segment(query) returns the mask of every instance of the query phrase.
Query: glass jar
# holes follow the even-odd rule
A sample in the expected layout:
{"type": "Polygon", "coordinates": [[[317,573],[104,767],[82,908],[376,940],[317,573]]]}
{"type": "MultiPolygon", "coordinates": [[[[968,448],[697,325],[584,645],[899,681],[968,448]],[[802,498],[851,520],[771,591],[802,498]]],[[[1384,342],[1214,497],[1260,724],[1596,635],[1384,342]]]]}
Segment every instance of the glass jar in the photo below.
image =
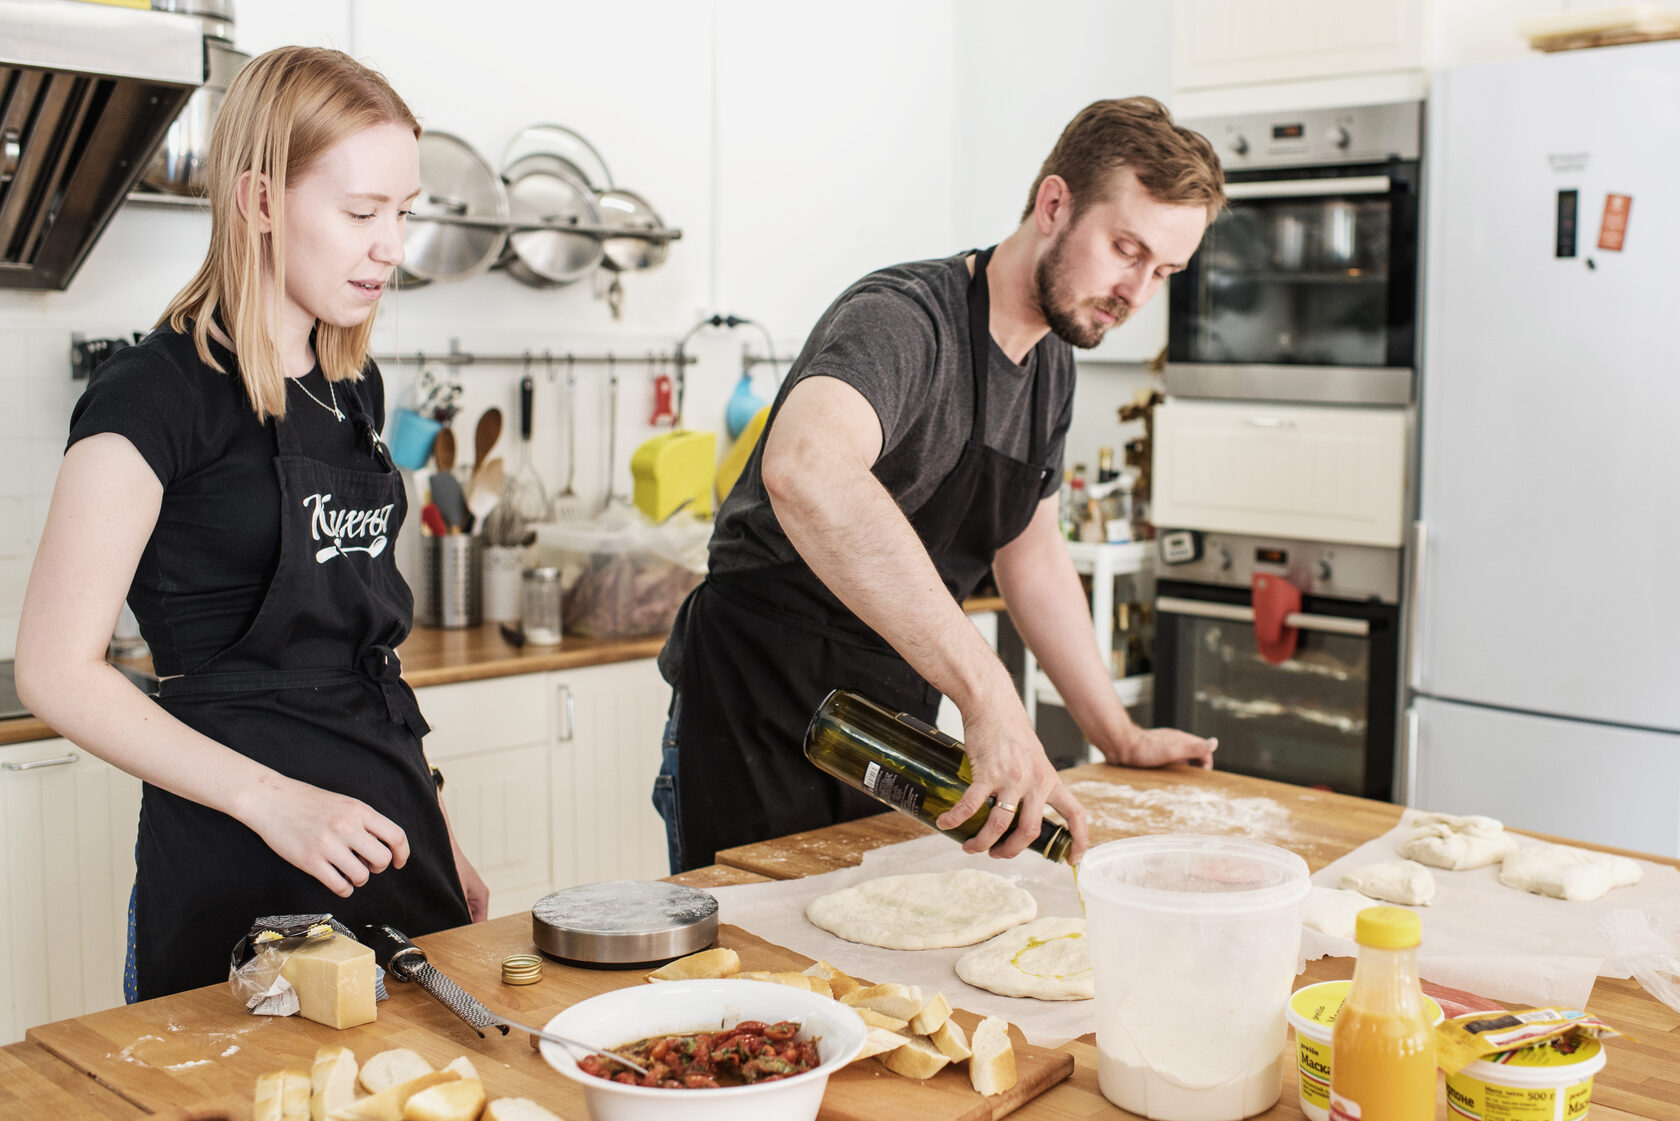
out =
{"type": "Polygon", "coordinates": [[[562,632],[560,568],[551,566],[527,567],[522,573],[521,606],[521,624],[526,644],[539,646],[560,645],[562,632]]]}

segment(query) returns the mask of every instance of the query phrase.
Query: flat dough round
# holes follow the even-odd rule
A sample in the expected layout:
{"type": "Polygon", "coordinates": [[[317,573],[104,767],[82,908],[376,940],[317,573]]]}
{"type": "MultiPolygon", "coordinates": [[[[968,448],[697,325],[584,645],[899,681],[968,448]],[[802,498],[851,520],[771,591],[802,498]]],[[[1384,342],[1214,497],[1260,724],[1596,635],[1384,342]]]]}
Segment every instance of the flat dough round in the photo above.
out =
{"type": "Polygon", "coordinates": [[[891,949],[919,950],[974,945],[1037,916],[1037,903],[1031,894],[997,875],[967,868],[957,871],[890,876],[868,881],[819,897],[808,905],[806,915],[811,923],[849,941],[891,949]]]}
{"type": "Polygon", "coordinates": [[[1005,996],[1053,1000],[1081,1000],[1093,998],[1093,976],[1084,919],[1046,916],[1016,927],[961,955],[955,965],[956,973],[965,983],[1005,996]]]}

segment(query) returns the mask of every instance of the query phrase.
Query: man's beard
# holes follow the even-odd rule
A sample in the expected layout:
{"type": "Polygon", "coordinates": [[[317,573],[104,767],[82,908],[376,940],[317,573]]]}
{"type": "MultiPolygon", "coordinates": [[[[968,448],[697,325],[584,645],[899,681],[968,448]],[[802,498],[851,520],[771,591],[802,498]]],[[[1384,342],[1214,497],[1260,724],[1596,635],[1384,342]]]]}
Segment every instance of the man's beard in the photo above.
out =
{"type": "Polygon", "coordinates": [[[1098,346],[1108,329],[1119,326],[1127,318],[1130,309],[1126,304],[1111,298],[1080,301],[1070,295],[1060,281],[1059,272],[1065,249],[1066,235],[1065,231],[1051,246],[1038,263],[1035,270],[1035,297],[1041,313],[1052,331],[1058,338],[1077,348],[1090,349],[1098,346]],[[1108,325],[1081,318],[1078,313],[1086,307],[1097,307],[1115,316],[1115,322],[1108,325]]]}

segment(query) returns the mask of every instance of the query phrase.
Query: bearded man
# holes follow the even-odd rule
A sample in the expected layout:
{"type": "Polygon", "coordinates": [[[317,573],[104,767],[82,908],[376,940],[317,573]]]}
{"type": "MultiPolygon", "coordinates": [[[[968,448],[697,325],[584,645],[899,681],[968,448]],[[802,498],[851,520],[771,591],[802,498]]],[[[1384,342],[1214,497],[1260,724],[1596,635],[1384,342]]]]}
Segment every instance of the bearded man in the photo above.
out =
{"type": "Polygon", "coordinates": [[[960,710],[973,784],[938,824],[950,829],[991,803],[987,825],[963,847],[1013,857],[1038,836],[1045,807],[1055,807],[1072,832],[1074,860],[1086,845],[1086,817],[1044,753],[1008,672],[960,606],[990,570],[1016,626],[1087,737],[1111,763],[1147,767],[1181,763],[1210,766],[1214,743],[1174,729],[1141,729],[1120,705],[1095,643],[1088,606],[1059,530],[1058,498],[1075,381],[1073,347],[1090,348],[1156,295],[1168,275],[1185,267],[1224,202],[1221,167],[1207,139],[1175,124],[1160,102],[1139,97],[1093,103],[1068,124],[1037,177],[1018,228],[992,249],[884,268],[855,282],[824,313],[781,387],[759,446],[717,515],[707,580],[685,601],[659,662],[673,695],[654,801],[667,823],[672,873],[711,863],[717,850],[878,813],[882,805],[809,765],[801,753],[805,728],[829,690],[842,686],[930,724],[942,694],[960,710]]]}

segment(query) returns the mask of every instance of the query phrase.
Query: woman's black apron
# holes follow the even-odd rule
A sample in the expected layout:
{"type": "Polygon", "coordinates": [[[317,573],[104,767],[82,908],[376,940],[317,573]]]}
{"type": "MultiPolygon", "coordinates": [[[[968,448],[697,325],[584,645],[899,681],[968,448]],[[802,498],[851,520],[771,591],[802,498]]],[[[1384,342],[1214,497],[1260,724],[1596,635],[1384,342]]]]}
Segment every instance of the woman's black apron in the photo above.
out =
{"type": "MultiPolygon", "coordinates": [[[[720,849],[820,827],[883,811],[881,804],[809,765],[802,753],[804,732],[827,692],[842,686],[931,723],[941,697],[903,658],[844,605],[801,560],[741,573],[710,576],[685,603],[685,640],[679,677],[677,800],[682,861],[689,869],[711,863],[720,849]]],[[[1023,532],[1035,512],[1053,467],[1043,464],[1047,410],[1042,374],[1035,369],[1028,460],[1014,459],[985,444],[991,339],[986,269],[992,250],[978,253],[967,295],[975,408],[970,436],[952,472],[909,519],[953,598],[967,599],[989,570],[997,550],[1023,532]]]]}
{"type": "Polygon", "coordinates": [[[258,915],[330,912],[354,929],[359,923],[386,922],[411,936],[468,923],[469,915],[421,738],[428,730],[394,652],[412,625],[412,593],[396,569],[392,546],[407,509],[406,494],[352,382],[339,382],[358,435],[382,466],[377,472],[338,468],[304,454],[294,424],[275,421],[281,509],[280,557],[262,603],[245,635],[196,670],[161,683],[159,703],[184,724],[288,777],[360,799],[402,827],[411,848],[405,867],[375,874],[346,900],[281,858],[239,820],[149,785],[144,786],[136,855],[135,960],[138,997],[144,999],[226,980],[231,949],[258,915]]]}

